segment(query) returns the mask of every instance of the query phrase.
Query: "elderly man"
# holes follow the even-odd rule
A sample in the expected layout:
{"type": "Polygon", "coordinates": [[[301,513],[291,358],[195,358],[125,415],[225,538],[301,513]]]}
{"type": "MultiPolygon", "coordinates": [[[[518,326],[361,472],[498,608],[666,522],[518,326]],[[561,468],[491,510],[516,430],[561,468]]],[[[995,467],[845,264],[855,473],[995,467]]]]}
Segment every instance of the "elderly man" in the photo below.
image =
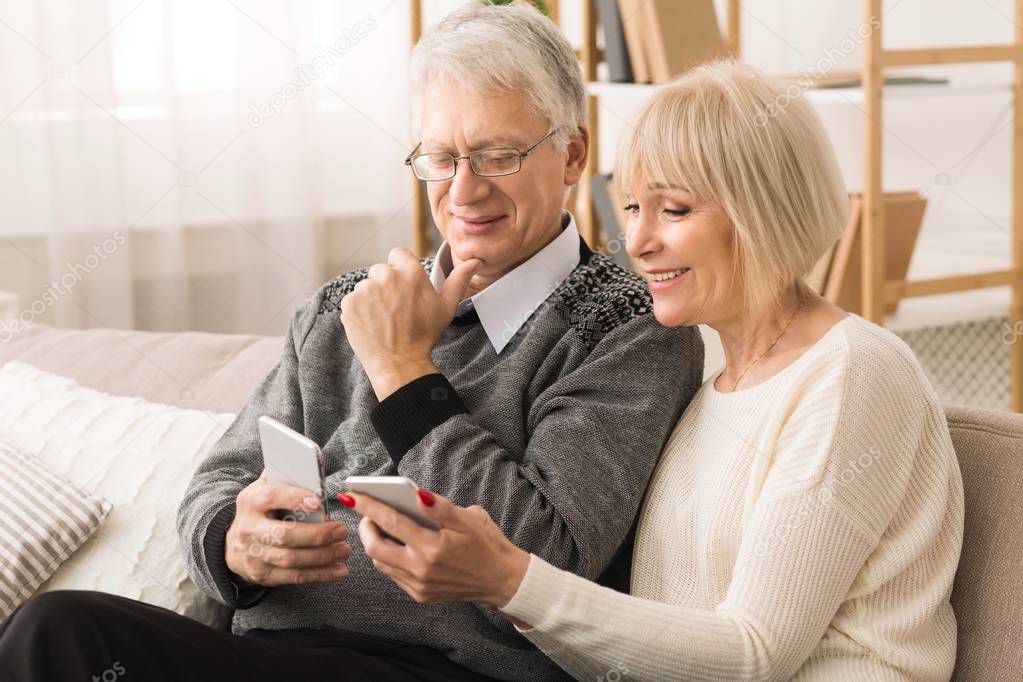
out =
{"type": "Polygon", "coordinates": [[[418,605],[367,559],[352,529],[359,518],[336,499],[351,474],[399,474],[462,505],[481,505],[514,543],[558,566],[592,579],[627,575],[630,530],[659,452],[702,377],[702,346],[696,331],[658,326],[643,281],[588,249],[563,205],[567,189],[578,181],[587,158],[583,87],[573,50],[551,22],[528,6],[483,6],[474,2],[444,19],[417,47],[413,63],[422,139],[405,162],[427,186],[433,216],[446,241],[425,267],[403,248],[392,251],[386,263],[343,275],[324,287],[291,321],[283,356],[196,473],[180,507],[178,523],[189,571],[201,589],[236,610],[231,633],[215,631],[176,614],[122,598],[85,592],[41,594],[12,616],[0,638],[0,669],[14,669],[18,680],[52,679],[55,664],[67,679],[85,679],[118,660],[132,679],[282,680],[557,679],[564,675],[498,614],[470,604],[418,605]],[[321,444],[327,489],[322,503],[308,491],[267,483],[256,425],[268,414],[321,444]],[[284,524],[273,510],[313,509],[323,504],[328,521],[284,524]]]}

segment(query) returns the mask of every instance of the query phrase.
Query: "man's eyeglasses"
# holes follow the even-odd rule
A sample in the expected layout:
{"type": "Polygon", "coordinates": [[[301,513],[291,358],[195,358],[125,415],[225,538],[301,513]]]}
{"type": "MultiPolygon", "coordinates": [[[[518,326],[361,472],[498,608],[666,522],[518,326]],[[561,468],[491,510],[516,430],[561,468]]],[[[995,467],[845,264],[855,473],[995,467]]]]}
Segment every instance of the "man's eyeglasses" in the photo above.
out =
{"type": "Polygon", "coordinates": [[[509,148],[493,148],[474,151],[466,155],[456,156],[446,152],[417,154],[422,142],[405,159],[405,165],[410,166],[418,179],[429,182],[445,181],[456,176],[458,162],[467,159],[473,172],[480,177],[496,177],[509,175],[519,172],[523,159],[529,156],[544,142],[553,136],[557,129],[552,129],[535,144],[525,151],[509,148]]]}

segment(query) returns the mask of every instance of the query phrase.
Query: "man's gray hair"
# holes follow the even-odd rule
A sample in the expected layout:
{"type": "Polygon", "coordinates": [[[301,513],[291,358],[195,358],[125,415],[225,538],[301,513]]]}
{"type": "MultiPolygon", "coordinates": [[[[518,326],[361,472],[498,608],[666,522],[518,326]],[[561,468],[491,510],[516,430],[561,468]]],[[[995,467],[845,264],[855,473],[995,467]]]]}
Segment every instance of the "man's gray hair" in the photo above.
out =
{"type": "MultiPolygon", "coordinates": [[[[559,130],[553,140],[563,148],[569,138],[585,120],[585,94],[580,67],[573,49],[558,27],[529,2],[502,6],[486,4],[474,0],[445,17],[422,37],[412,54],[411,71],[414,105],[418,110],[423,89],[438,77],[447,78],[477,94],[484,96],[500,95],[513,90],[523,91],[535,112],[548,120],[550,127],[559,130]]],[[[511,119],[516,112],[507,112],[511,119]]]]}

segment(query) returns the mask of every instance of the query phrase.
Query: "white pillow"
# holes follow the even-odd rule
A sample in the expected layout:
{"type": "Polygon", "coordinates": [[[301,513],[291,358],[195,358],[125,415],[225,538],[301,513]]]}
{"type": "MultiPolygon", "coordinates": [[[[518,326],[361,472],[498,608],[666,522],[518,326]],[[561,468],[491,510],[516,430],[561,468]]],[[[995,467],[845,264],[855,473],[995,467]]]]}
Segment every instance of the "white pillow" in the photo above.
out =
{"type": "Polygon", "coordinates": [[[4,620],[48,578],[100,527],[110,510],[109,502],[86,494],[71,483],[53,473],[36,457],[27,454],[0,436],[0,621],[4,620]]]}
{"type": "Polygon", "coordinates": [[[85,589],[117,594],[166,608],[220,629],[228,622],[230,610],[200,592],[186,572],[176,530],[176,512],[193,471],[236,416],[150,403],[139,398],[111,396],[82,386],[70,379],[45,372],[22,362],[10,362],[0,368],[0,430],[24,450],[37,456],[53,471],[92,494],[109,500],[114,507],[101,528],[38,590],[85,589]]]}

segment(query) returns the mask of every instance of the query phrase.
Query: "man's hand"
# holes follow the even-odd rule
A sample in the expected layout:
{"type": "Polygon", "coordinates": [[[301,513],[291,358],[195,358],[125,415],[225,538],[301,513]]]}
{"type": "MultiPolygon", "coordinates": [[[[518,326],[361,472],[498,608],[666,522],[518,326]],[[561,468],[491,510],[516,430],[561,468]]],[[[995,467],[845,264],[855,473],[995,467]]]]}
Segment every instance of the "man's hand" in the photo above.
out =
{"type": "Polygon", "coordinates": [[[236,503],[236,515],[227,533],[225,541],[225,558],[228,568],[247,583],[271,586],[339,580],[349,573],[345,562],[351,554],[351,548],[347,542],[348,532],[344,525],[336,522],[304,523],[291,518],[277,519],[271,514],[275,510],[295,510],[314,511],[320,507],[320,499],[309,490],[291,486],[268,484],[265,469],[262,476],[239,493],[236,503]]]}
{"type": "Polygon", "coordinates": [[[399,388],[415,379],[437,371],[431,359],[431,352],[438,339],[449,324],[481,261],[471,258],[453,269],[440,292],[435,290],[424,268],[407,248],[394,248],[389,254],[387,263],[373,265],[365,278],[341,302],[341,319],[348,341],[367,374],[378,398],[382,400],[399,388]]]}

